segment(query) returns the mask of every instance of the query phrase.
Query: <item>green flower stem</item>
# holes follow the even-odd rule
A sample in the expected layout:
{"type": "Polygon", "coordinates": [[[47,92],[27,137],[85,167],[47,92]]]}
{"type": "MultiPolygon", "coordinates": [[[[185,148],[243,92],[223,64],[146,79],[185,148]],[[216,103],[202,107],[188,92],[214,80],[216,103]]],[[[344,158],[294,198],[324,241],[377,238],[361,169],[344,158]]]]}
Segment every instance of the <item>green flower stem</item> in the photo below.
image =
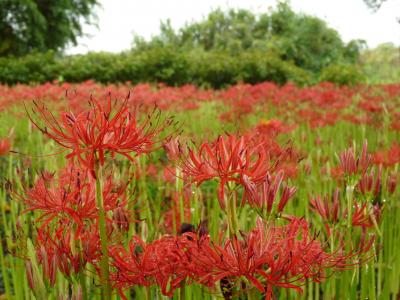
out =
{"type": "Polygon", "coordinates": [[[87,300],[88,299],[87,294],[87,290],[86,279],[83,268],[82,270],[81,268],[79,275],[80,283],[82,290],[82,296],[83,300],[87,300]]]}
{"type": "Polygon", "coordinates": [[[102,292],[102,299],[111,299],[111,287],[109,277],[109,265],[108,246],[106,224],[106,218],[104,206],[104,202],[102,190],[103,190],[102,181],[102,168],[97,160],[95,168],[96,178],[96,202],[98,211],[99,223],[99,232],[101,244],[102,255],[100,263],[100,281],[103,287],[102,292]]]}
{"type": "Polygon", "coordinates": [[[354,186],[352,185],[346,187],[347,208],[347,227],[350,229],[352,226],[352,202],[353,200],[354,186]]]}
{"type": "Polygon", "coordinates": [[[229,235],[231,238],[235,236],[238,236],[238,220],[236,210],[236,201],[234,192],[233,188],[229,185],[228,184],[229,190],[225,200],[228,223],[229,231],[229,235]]]}
{"type": "Polygon", "coordinates": [[[180,216],[181,224],[185,222],[185,217],[184,202],[184,198],[182,194],[183,192],[183,182],[181,178],[180,177],[182,176],[179,168],[176,168],[176,180],[175,184],[176,192],[178,193],[179,201],[180,216]]]}

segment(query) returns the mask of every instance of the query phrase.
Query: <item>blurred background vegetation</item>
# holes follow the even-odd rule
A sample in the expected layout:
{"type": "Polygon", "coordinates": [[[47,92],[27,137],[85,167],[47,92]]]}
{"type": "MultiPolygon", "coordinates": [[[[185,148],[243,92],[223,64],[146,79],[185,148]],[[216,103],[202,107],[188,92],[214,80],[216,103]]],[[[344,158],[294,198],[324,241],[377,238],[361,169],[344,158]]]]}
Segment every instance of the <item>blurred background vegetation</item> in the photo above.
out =
{"type": "MultiPolygon", "coordinates": [[[[31,84],[57,80],[72,82],[91,80],[103,83],[138,82],[161,82],[172,85],[194,84],[204,87],[220,88],[239,82],[253,83],[272,81],[281,84],[293,82],[299,85],[308,85],[323,81],[352,85],[360,83],[387,83],[400,81],[400,49],[391,44],[382,45],[374,49],[367,49],[365,42],[361,40],[353,40],[345,44],[337,31],[331,28],[320,18],[294,12],[286,1],[280,2],[275,8],[263,13],[257,14],[247,10],[214,10],[203,20],[188,24],[175,31],[168,20],[161,23],[159,34],[147,40],[139,36],[134,36],[131,50],[120,53],[94,52],[82,55],[64,55],[63,51],[67,45],[77,44],[77,37],[83,35],[81,22],[95,23],[94,8],[99,5],[97,0],[54,1],[46,0],[1,0],[0,5],[0,83],[13,85],[19,83],[31,84]]],[[[373,9],[379,8],[383,1],[369,0],[365,3],[373,9]]]]}

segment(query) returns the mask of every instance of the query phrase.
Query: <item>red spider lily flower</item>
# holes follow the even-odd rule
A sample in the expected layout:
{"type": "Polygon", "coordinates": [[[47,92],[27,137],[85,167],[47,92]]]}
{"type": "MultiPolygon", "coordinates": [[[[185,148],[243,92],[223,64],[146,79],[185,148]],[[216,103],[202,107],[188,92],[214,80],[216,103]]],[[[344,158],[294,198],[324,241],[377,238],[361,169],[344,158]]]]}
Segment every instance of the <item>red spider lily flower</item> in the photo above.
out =
{"type": "Polygon", "coordinates": [[[349,267],[353,264],[352,258],[363,253],[369,248],[358,249],[348,253],[341,251],[336,251],[332,253],[325,252],[323,246],[310,231],[308,223],[303,219],[292,218],[287,226],[279,227],[267,226],[259,221],[256,228],[246,235],[240,240],[236,237],[229,239],[223,247],[215,244],[203,244],[198,248],[201,253],[194,257],[196,264],[202,266],[203,270],[210,272],[205,278],[215,281],[222,280],[235,280],[244,276],[256,289],[265,294],[265,299],[273,299],[273,287],[287,288],[302,292],[301,286],[307,279],[319,282],[326,278],[326,271],[349,267]]]}
{"type": "Polygon", "coordinates": [[[331,235],[331,227],[330,225],[339,223],[339,216],[341,212],[339,204],[339,196],[340,190],[337,188],[333,194],[331,199],[326,196],[322,198],[321,196],[317,196],[310,200],[310,208],[315,212],[320,215],[324,223],[325,229],[329,238],[331,235]]]}
{"type": "Polygon", "coordinates": [[[203,182],[212,179],[219,179],[218,197],[221,207],[225,207],[224,200],[224,191],[226,183],[233,182],[239,185],[243,183],[243,177],[246,176],[254,182],[258,182],[264,178],[269,170],[274,167],[271,163],[266,152],[261,143],[257,145],[249,144],[245,137],[238,137],[231,135],[226,136],[219,136],[217,140],[213,143],[203,143],[196,152],[189,148],[189,156],[181,162],[182,173],[193,182],[199,185],[203,182]]]}
{"type": "Polygon", "coordinates": [[[398,180],[398,174],[394,172],[393,171],[390,175],[389,173],[387,184],[387,189],[389,193],[389,194],[393,194],[395,191],[397,186],[398,180]]]}
{"type": "Polygon", "coordinates": [[[101,258],[100,241],[97,232],[94,227],[98,225],[94,224],[76,233],[72,233],[70,223],[60,222],[58,227],[54,232],[46,227],[38,230],[36,242],[37,255],[39,263],[43,266],[44,273],[53,285],[55,283],[56,269],[66,276],[70,277],[79,273],[89,263],[95,264],[101,258]]]}
{"type": "Polygon", "coordinates": [[[375,197],[377,197],[381,191],[382,171],[382,165],[380,165],[376,174],[374,169],[371,169],[369,175],[368,172],[367,172],[363,174],[357,186],[359,190],[364,196],[368,194],[372,194],[375,197]]]}
{"type": "Polygon", "coordinates": [[[120,154],[132,161],[134,156],[152,151],[156,143],[160,143],[156,139],[158,134],[166,127],[173,123],[172,119],[162,119],[160,111],[154,110],[142,124],[139,124],[134,114],[129,111],[128,104],[128,97],[117,105],[113,105],[110,94],[106,104],[101,104],[98,100],[90,99],[89,102],[91,108],[76,115],[73,112],[61,114],[61,119],[57,120],[53,114],[43,105],[40,105],[35,102],[35,108],[34,113],[40,121],[36,121],[30,116],[31,122],[47,136],[63,147],[72,150],[66,158],[77,158],[82,165],[92,171],[93,176],[96,160],[103,166],[106,153],[116,154],[120,154]],[[42,121],[43,126],[39,125],[42,121]]]}
{"type": "Polygon", "coordinates": [[[318,213],[322,218],[324,221],[332,223],[337,223],[339,220],[340,209],[339,204],[339,189],[336,189],[331,199],[327,198],[329,197],[324,197],[323,199],[319,196],[315,197],[310,200],[310,205],[311,209],[318,213]]]}
{"type": "Polygon", "coordinates": [[[344,151],[339,155],[340,161],[340,166],[343,171],[345,175],[350,176],[355,175],[361,173],[363,175],[371,164],[372,160],[371,155],[367,153],[367,141],[365,141],[362,148],[361,154],[359,157],[355,157],[354,149],[350,148],[344,151]]]}
{"type": "Polygon", "coordinates": [[[295,126],[289,126],[283,123],[282,121],[274,119],[269,119],[271,120],[261,120],[254,129],[257,130],[259,134],[263,134],[273,138],[282,133],[286,133],[291,131],[294,127],[295,126]]]}
{"type": "Polygon", "coordinates": [[[0,156],[3,156],[8,154],[10,150],[11,144],[9,140],[7,139],[0,139],[0,156]]]}
{"type": "Polygon", "coordinates": [[[163,145],[164,149],[167,154],[168,159],[172,161],[176,160],[179,156],[181,154],[181,150],[180,146],[179,139],[178,137],[173,137],[163,145]]]}
{"type": "Polygon", "coordinates": [[[262,212],[265,210],[268,214],[271,214],[275,200],[277,200],[280,191],[280,199],[278,203],[276,208],[277,212],[281,213],[289,200],[293,197],[296,192],[296,187],[282,186],[284,172],[280,171],[275,177],[269,173],[268,173],[263,182],[257,186],[257,185],[252,182],[244,175],[245,194],[242,200],[247,200],[249,204],[256,207],[262,212]]]}
{"type": "Polygon", "coordinates": [[[390,167],[400,162],[400,144],[393,142],[390,148],[386,150],[376,152],[373,156],[373,163],[379,165],[383,164],[382,165],[386,167],[390,167]]]}
{"type": "Polygon", "coordinates": [[[124,206],[118,206],[118,207],[114,209],[113,214],[113,218],[112,216],[113,222],[111,223],[115,224],[116,227],[123,231],[127,231],[129,230],[129,226],[131,223],[130,218],[130,214],[124,206]]]}
{"type": "Polygon", "coordinates": [[[152,283],[151,279],[145,271],[148,267],[146,266],[147,261],[145,252],[147,247],[143,241],[137,237],[134,237],[130,243],[128,251],[121,245],[117,245],[109,249],[109,255],[113,260],[112,264],[115,268],[116,272],[112,274],[112,280],[114,283],[114,287],[120,291],[121,297],[125,297],[122,291],[124,289],[135,285],[150,286],[152,283]]]}
{"type": "Polygon", "coordinates": [[[175,289],[180,287],[180,283],[187,278],[194,277],[193,275],[196,271],[196,266],[194,265],[189,253],[187,254],[185,244],[181,242],[186,240],[186,236],[180,237],[170,237],[166,236],[156,241],[151,244],[151,255],[150,259],[154,265],[151,271],[155,280],[160,287],[163,294],[171,297],[175,289]]]}
{"type": "MultiPolygon", "coordinates": [[[[368,202],[366,202],[361,205],[357,204],[359,203],[354,203],[354,208],[352,216],[352,225],[354,226],[358,226],[363,228],[367,228],[375,226],[374,225],[370,215],[374,213],[374,211],[369,211],[367,208],[368,202]]],[[[378,211],[375,212],[379,213],[378,211]]]]}
{"type": "MultiPolygon", "coordinates": [[[[141,285],[148,286],[156,283],[161,289],[162,294],[172,297],[175,289],[179,288],[181,283],[187,279],[193,279],[199,277],[201,266],[196,265],[196,258],[193,254],[196,247],[192,247],[196,238],[194,233],[185,233],[180,236],[165,236],[147,245],[136,236],[131,243],[128,252],[124,247],[120,246],[111,247],[109,253],[113,260],[112,264],[116,271],[111,277],[114,282],[114,287],[120,291],[121,296],[125,299],[122,292],[126,288],[136,285],[141,285]]],[[[189,284],[190,280],[185,283],[189,284]]]]}
{"type": "MultiPolygon", "coordinates": [[[[336,189],[331,199],[327,197],[322,198],[318,196],[310,200],[310,208],[318,214],[320,215],[325,225],[328,236],[332,235],[331,234],[331,229],[330,225],[338,224],[341,220],[341,219],[346,220],[348,215],[348,211],[347,207],[343,209],[340,205],[339,196],[339,189],[336,189]]],[[[379,222],[380,218],[380,211],[379,206],[374,207],[370,208],[368,202],[361,203],[360,205],[357,201],[353,201],[353,208],[351,214],[351,222],[352,226],[357,227],[368,228],[374,226],[373,219],[374,217],[376,222],[379,222]]]]}
{"type": "MultiPolygon", "coordinates": [[[[87,174],[87,171],[82,171],[81,169],[71,166],[61,171],[57,180],[53,177],[41,177],[30,190],[27,191],[25,196],[21,197],[27,207],[26,211],[38,211],[40,214],[38,220],[43,222],[41,226],[45,226],[55,220],[71,220],[77,225],[76,230],[81,229],[85,222],[97,220],[98,216],[98,209],[96,205],[95,194],[95,184],[87,174]]],[[[104,207],[106,212],[113,212],[115,220],[117,214],[120,216],[123,211],[126,216],[128,215],[124,209],[127,203],[125,196],[125,187],[118,187],[112,182],[109,176],[104,185],[103,189],[104,207]]],[[[112,224],[112,219],[106,220],[112,224]]],[[[123,224],[116,224],[119,226],[123,224]]]]}

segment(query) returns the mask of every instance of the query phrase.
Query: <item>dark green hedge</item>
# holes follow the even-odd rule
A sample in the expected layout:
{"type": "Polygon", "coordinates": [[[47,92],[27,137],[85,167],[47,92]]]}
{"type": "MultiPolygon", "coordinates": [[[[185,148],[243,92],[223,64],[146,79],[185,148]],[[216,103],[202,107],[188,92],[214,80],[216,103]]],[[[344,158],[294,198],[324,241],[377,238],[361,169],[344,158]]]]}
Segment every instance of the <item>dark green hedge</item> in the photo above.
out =
{"type": "Polygon", "coordinates": [[[98,53],[89,53],[85,55],[57,56],[51,52],[43,54],[37,53],[18,58],[4,57],[0,58],[0,83],[12,85],[18,83],[30,84],[35,83],[41,83],[56,80],[71,82],[81,82],[87,80],[92,80],[103,83],[114,83],[131,81],[132,83],[147,82],[161,82],[171,85],[181,85],[191,83],[201,86],[219,88],[242,81],[248,83],[256,83],[266,81],[270,81],[282,84],[290,81],[302,85],[310,84],[313,78],[318,78],[321,74],[313,74],[297,67],[293,63],[281,60],[278,56],[271,54],[266,54],[259,51],[247,51],[236,55],[232,55],[222,51],[206,51],[198,49],[184,52],[168,47],[159,48],[142,51],[134,51],[115,54],[102,52],[98,53]]]}

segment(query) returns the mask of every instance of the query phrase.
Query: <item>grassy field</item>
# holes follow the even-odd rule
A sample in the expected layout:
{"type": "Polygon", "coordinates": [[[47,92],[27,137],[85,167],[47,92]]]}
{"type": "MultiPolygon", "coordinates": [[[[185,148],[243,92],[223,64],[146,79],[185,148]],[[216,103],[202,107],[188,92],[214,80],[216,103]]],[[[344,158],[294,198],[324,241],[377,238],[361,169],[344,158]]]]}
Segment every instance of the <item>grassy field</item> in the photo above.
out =
{"type": "Polygon", "coordinates": [[[189,85],[179,88],[145,85],[103,85],[87,82],[77,85],[55,83],[36,86],[0,86],[0,299],[337,299],[398,299],[400,286],[400,190],[398,186],[400,155],[400,85],[337,87],[330,84],[301,88],[289,84],[281,87],[268,83],[253,85],[237,85],[222,91],[201,90],[189,85]]]}

